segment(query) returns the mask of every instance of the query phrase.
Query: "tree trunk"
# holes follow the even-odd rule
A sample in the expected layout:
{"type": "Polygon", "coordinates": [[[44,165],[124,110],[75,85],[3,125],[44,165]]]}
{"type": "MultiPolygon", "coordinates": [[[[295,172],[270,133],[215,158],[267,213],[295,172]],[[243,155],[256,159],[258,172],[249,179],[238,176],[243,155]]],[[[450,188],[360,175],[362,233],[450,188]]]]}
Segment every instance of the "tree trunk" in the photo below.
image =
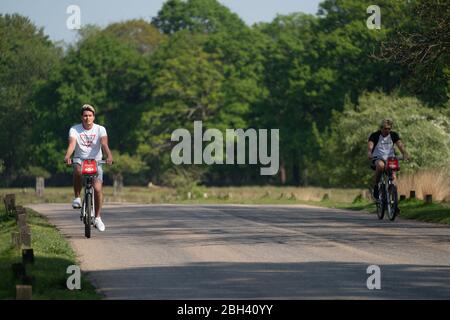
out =
{"type": "Polygon", "coordinates": [[[122,192],[123,188],[123,178],[122,174],[115,174],[113,177],[113,194],[115,198],[117,196],[122,192]]]}

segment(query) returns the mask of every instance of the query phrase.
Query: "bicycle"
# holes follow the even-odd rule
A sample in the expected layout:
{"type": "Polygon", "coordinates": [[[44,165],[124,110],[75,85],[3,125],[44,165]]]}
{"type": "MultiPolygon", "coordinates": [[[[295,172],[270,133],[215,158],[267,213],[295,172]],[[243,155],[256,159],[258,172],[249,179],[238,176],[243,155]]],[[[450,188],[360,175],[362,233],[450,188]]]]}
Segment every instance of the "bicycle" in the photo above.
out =
{"type": "Polygon", "coordinates": [[[87,159],[82,161],[82,165],[81,168],[83,181],[84,191],[84,196],[82,202],[80,220],[84,223],[85,227],[85,237],[90,239],[91,235],[91,228],[94,224],[95,216],[95,205],[93,181],[97,174],[97,164],[106,164],[106,161],[102,160],[87,159]]]}
{"type": "Polygon", "coordinates": [[[402,157],[390,157],[386,159],[378,159],[384,161],[385,165],[385,169],[382,174],[380,181],[378,184],[378,199],[375,199],[376,203],[377,213],[378,219],[383,220],[386,211],[388,217],[390,221],[394,221],[399,211],[398,206],[398,194],[396,185],[393,182],[393,177],[394,171],[400,171],[399,160],[402,160],[402,157]]]}

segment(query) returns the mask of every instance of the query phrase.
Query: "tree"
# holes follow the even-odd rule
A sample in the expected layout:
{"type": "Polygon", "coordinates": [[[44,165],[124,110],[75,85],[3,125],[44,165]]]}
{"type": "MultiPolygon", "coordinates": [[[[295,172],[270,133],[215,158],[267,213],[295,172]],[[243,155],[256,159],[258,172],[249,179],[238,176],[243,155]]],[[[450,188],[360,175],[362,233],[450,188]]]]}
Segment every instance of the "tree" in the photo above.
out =
{"type": "Polygon", "coordinates": [[[233,33],[247,26],[237,15],[221,4],[216,0],[189,0],[185,1],[179,0],[170,0],[165,2],[162,8],[152,22],[159,30],[166,34],[172,34],[182,30],[188,30],[201,33],[213,33],[221,31],[233,33]]]}
{"type": "Polygon", "coordinates": [[[111,24],[102,31],[103,34],[111,35],[135,48],[140,54],[152,54],[158,47],[165,38],[154,25],[141,19],[136,20],[129,20],[124,22],[111,24]]]}
{"type": "Polygon", "coordinates": [[[220,109],[224,107],[224,93],[222,89],[224,84],[223,67],[220,62],[214,55],[206,53],[202,48],[205,38],[201,35],[193,35],[187,32],[180,32],[173,36],[166,45],[162,46],[154,55],[152,61],[152,95],[149,110],[143,114],[139,128],[139,144],[138,152],[152,168],[158,170],[163,167],[169,165],[170,160],[167,154],[171,144],[170,139],[172,131],[179,128],[192,129],[194,120],[213,121],[220,109]],[[165,156],[160,155],[164,152],[165,156]]]}
{"type": "Polygon", "coordinates": [[[420,168],[450,168],[450,118],[443,112],[428,108],[416,98],[393,95],[389,96],[381,93],[366,93],[360,97],[358,105],[347,103],[342,113],[335,112],[329,131],[318,138],[320,146],[320,160],[310,167],[316,172],[316,182],[330,186],[351,187],[362,187],[370,183],[373,172],[369,167],[367,156],[367,141],[370,133],[376,131],[379,123],[383,118],[389,117],[393,119],[394,125],[393,129],[398,132],[412,158],[410,164],[403,163],[401,173],[415,172],[420,168]]]}
{"type": "Polygon", "coordinates": [[[311,155],[311,132],[314,122],[326,122],[332,108],[338,104],[339,97],[336,93],[335,86],[337,75],[335,71],[321,62],[320,57],[322,39],[315,31],[318,25],[318,20],[311,15],[299,14],[293,14],[286,16],[278,16],[271,24],[263,24],[258,27],[272,40],[264,54],[267,58],[265,62],[265,86],[269,93],[268,98],[255,109],[256,116],[265,128],[280,128],[280,157],[281,167],[280,174],[282,183],[289,181],[295,184],[300,184],[300,171],[305,168],[305,164],[311,155]],[[291,177],[288,181],[285,173],[289,165],[291,177]]]}
{"type": "Polygon", "coordinates": [[[2,131],[0,138],[0,151],[4,163],[6,180],[11,181],[17,173],[19,169],[35,163],[35,155],[33,146],[30,142],[34,134],[39,134],[33,131],[33,126],[41,111],[40,106],[34,100],[34,95],[38,86],[47,79],[52,69],[56,67],[59,61],[60,53],[53,45],[44,34],[42,29],[38,29],[28,18],[16,14],[12,15],[0,15],[0,124],[2,131]]]}
{"type": "Polygon", "coordinates": [[[420,0],[411,5],[411,15],[415,19],[412,19],[407,24],[399,26],[392,31],[392,36],[384,41],[380,56],[384,59],[405,67],[410,71],[411,75],[404,82],[410,86],[413,92],[418,94],[428,102],[442,105],[447,101],[449,96],[450,70],[449,66],[450,60],[449,45],[450,47],[450,22],[448,18],[450,7],[448,1],[432,0],[420,0]]]}

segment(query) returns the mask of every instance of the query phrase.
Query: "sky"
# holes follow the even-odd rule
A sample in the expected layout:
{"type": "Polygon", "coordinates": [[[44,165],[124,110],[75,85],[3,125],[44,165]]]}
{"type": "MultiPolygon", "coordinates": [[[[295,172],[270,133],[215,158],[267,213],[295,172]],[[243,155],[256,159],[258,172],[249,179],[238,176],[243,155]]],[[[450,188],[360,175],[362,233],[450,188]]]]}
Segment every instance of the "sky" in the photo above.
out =
{"type": "MultiPolygon", "coordinates": [[[[139,18],[149,21],[155,16],[161,8],[165,0],[0,0],[0,14],[13,13],[18,13],[28,17],[39,27],[43,27],[46,34],[54,41],[63,40],[68,43],[73,42],[76,38],[77,31],[68,29],[66,23],[71,15],[66,9],[71,5],[77,5],[81,11],[81,25],[94,24],[104,27],[110,23],[139,18]]],[[[279,14],[288,14],[294,12],[300,12],[316,14],[320,0],[220,0],[218,1],[236,13],[249,25],[258,22],[269,22],[279,14]]]]}

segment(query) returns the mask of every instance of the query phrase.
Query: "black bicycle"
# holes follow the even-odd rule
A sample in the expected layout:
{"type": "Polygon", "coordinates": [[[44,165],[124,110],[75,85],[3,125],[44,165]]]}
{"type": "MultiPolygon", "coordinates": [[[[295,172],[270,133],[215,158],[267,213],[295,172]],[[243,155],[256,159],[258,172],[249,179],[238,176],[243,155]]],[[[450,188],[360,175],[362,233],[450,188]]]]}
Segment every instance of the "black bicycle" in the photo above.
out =
{"type": "Polygon", "coordinates": [[[399,163],[400,157],[390,157],[386,159],[388,160],[380,159],[384,161],[385,165],[385,169],[378,184],[378,199],[375,199],[377,211],[377,216],[381,221],[384,217],[386,212],[390,221],[394,221],[399,211],[398,206],[398,194],[396,185],[393,182],[393,176],[394,172],[400,170],[399,163]]]}
{"type": "Polygon", "coordinates": [[[100,164],[104,164],[107,162],[102,160],[87,159],[82,161],[82,168],[81,166],[83,180],[84,192],[84,197],[82,202],[80,220],[84,222],[85,228],[85,237],[90,239],[91,235],[91,228],[94,224],[95,216],[95,206],[94,191],[93,182],[98,173],[96,172],[98,171],[97,166],[100,164]]]}

